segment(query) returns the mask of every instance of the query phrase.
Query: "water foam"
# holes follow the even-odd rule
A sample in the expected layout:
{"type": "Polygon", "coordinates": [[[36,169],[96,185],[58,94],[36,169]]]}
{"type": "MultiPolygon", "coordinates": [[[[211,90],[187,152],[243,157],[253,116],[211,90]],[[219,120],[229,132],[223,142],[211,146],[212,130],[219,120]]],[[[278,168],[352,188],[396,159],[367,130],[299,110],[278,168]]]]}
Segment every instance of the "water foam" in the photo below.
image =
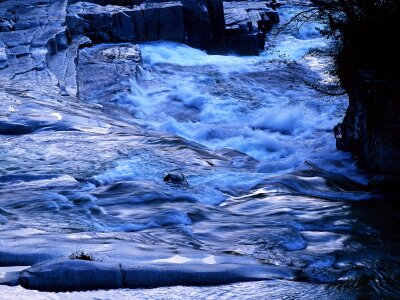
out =
{"type": "MultiPolygon", "coordinates": [[[[332,97],[322,94],[307,85],[299,78],[307,74],[319,80],[331,80],[326,68],[327,64],[326,59],[306,54],[314,47],[327,47],[327,42],[320,34],[315,23],[310,23],[303,26],[297,31],[289,31],[267,42],[270,48],[258,57],[250,57],[210,55],[203,51],[180,44],[168,42],[145,43],[141,45],[144,65],[142,75],[139,79],[132,80],[132,95],[114,99],[120,105],[132,113],[138,123],[152,130],[176,135],[205,146],[216,151],[227,148],[240,151],[259,161],[258,172],[272,176],[304,168],[304,162],[312,163],[331,172],[344,174],[348,171],[353,180],[365,183],[365,179],[344,153],[337,151],[332,132],[333,127],[343,116],[347,101],[347,96],[332,97]],[[294,69],[290,62],[297,61],[294,69]]],[[[288,19],[291,13],[284,11],[283,19],[288,19]]],[[[110,177],[111,181],[118,179],[115,175],[110,177]]],[[[222,177],[219,179],[225,182],[230,180],[222,177]]]]}

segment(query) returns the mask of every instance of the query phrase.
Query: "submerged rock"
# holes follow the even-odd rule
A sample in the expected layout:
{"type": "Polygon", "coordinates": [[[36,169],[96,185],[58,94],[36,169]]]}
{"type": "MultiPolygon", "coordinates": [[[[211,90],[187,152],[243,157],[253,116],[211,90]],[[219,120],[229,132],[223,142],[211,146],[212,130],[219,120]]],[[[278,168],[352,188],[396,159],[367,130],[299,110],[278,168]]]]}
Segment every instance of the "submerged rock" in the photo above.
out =
{"type": "Polygon", "coordinates": [[[164,182],[168,182],[173,184],[182,185],[189,185],[189,184],[186,178],[183,174],[168,173],[163,179],[164,182]]]}
{"type": "Polygon", "coordinates": [[[0,135],[20,135],[25,134],[32,133],[35,129],[29,126],[22,124],[13,123],[9,122],[10,123],[0,121],[0,135]]]}

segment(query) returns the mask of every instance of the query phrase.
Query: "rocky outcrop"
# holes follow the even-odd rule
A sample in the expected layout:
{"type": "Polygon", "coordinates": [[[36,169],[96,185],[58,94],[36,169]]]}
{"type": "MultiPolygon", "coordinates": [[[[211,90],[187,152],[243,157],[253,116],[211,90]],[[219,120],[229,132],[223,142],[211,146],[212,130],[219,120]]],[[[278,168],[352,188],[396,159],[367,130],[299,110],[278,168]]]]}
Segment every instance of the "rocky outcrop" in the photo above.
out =
{"type": "Polygon", "coordinates": [[[400,91],[398,80],[390,79],[382,79],[375,72],[367,71],[359,71],[348,85],[350,103],[344,119],[342,123],[335,127],[335,132],[338,149],[352,152],[355,157],[374,172],[380,174],[385,174],[400,175],[400,163],[398,158],[400,157],[400,124],[399,120],[400,110],[400,91]]]}
{"type": "Polygon", "coordinates": [[[225,35],[226,46],[228,50],[244,55],[258,55],[260,51],[264,49],[264,46],[267,32],[271,29],[273,24],[279,22],[279,17],[276,11],[270,8],[266,2],[224,2],[226,28],[225,35]]]}
{"type": "Polygon", "coordinates": [[[166,40],[184,42],[186,38],[183,15],[183,8],[180,2],[149,3],[144,3],[138,6],[131,7],[125,7],[112,5],[102,6],[97,4],[85,2],[79,2],[68,6],[67,24],[70,29],[72,34],[84,34],[90,38],[96,43],[113,42],[140,42],[147,41],[166,40]]]}
{"type": "Polygon", "coordinates": [[[244,1],[224,3],[220,0],[183,0],[170,2],[158,1],[147,1],[126,6],[110,5],[111,0],[104,7],[104,1],[76,2],[68,6],[67,24],[72,34],[86,34],[94,43],[109,42],[137,42],[163,40],[186,43],[192,46],[217,52],[232,51],[240,54],[251,55],[257,55],[264,46],[266,34],[279,19],[277,12],[273,10],[268,2],[248,2],[244,1]]]}

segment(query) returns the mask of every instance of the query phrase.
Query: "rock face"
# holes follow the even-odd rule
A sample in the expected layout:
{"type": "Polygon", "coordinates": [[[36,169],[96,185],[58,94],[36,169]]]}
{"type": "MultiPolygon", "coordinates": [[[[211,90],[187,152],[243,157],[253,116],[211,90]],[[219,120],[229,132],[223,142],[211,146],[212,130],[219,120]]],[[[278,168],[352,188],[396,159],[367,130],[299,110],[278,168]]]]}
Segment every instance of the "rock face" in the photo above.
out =
{"type": "Polygon", "coordinates": [[[89,37],[94,43],[109,42],[137,42],[163,40],[183,42],[195,47],[220,52],[231,51],[247,55],[257,55],[264,46],[266,34],[273,24],[279,21],[279,17],[268,2],[248,2],[244,1],[224,3],[220,0],[186,0],[166,2],[150,0],[125,6],[111,5],[113,1],[105,1],[75,2],[68,7],[67,24],[72,34],[83,34],[89,37]]]}
{"type": "Polygon", "coordinates": [[[183,0],[181,1],[144,1],[138,2],[134,5],[120,6],[111,4],[121,2],[105,1],[76,2],[68,6],[67,24],[73,34],[84,34],[97,43],[102,42],[135,42],[165,40],[183,42],[195,47],[208,48],[213,44],[223,42],[224,22],[222,1],[218,0],[183,0]]]}
{"type": "Polygon", "coordinates": [[[267,32],[271,29],[273,24],[279,22],[279,17],[276,11],[268,7],[268,3],[264,2],[248,2],[243,1],[239,2],[224,2],[226,28],[225,32],[227,49],[243,55],[258,55],[260,51],[264,49],[265,40],[267,32]]]}
{"type": "Polygon", "coordinates": [[[72,34],[85,34],[96,43],[107,42],[135,42],[165,40],[184,42],[186,37],[183,16],[183,8],[181,2],[174,2],[152,3],[144,3],[138,6],[131,7],[125,7],[112,5],[102,6],[94,3],[80,2],[68,6],[67,24],[70,29],[72,34]]]}
{"type": "Polygon", "coordinates": [[[393,80],[381,80],[377,75],[372,72],[363,71],[358,73],[349,87],[349,95],[350,103],[343,122],[336,127],[335,131],[337,142],[337,147],[342,150],[350,151],[369,168],[376,172],[374,173],[400,175],[400,163],[398,158],[400,157],[400,124],[399,120],[400,108],[399,102],[400,96],[400,89],[397,81],[393,80]]]}

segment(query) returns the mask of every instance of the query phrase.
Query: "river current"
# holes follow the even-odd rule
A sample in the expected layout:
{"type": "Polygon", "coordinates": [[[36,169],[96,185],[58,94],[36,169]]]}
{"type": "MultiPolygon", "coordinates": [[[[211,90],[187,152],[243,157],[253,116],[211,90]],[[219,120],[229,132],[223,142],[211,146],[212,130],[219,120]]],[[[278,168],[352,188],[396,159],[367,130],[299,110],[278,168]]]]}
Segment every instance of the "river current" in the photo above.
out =
{"type": "MultiPolygon", "coordinates": [[[[329,86],[337,80],[329,74],[332,66],[328,58],[312,54],[309,50],[328,46],[326,39],[319,34],[316,23],[307,23],[298,31],[290,29],[267,41],[267,50],[258,57],[248,57],[211,55],[181,44],[161,42],[140,45],[143,61],[138,78],[131,78],[132,94],[116,96],[110,103],[116,108],[98,128],[89,121],[82,121],[78,131],[40,131],[26,136],[1,138],[3,147],[2,173],[0,177],[0,255],[9,261],[8,265],[30,265],[35,262],[80,251],[92,254],[97,259],[117,259],[121,261],[169,261],[177,263],[195,261],[213,264],[219,262],[262,263],[294,270],[295,280],[275,280],[210,287],[173,287],[144,290],[126,290],[52,294],[28,291],[21,288],[1,287],[4,292],[0,298],[31,297],[37,299],[147,298],[172,299],[190,298],[197,299],[316,299],[394,298],[398,296],[400,256],[399,234],[394,231],[399,224],[399,215],[379,192],[367,189],[369,174],[359,169],[349,154],[336,150],[332,127],[344,117],[348,96],[327,96],[309,85],[310,80],[320,86],[329,86]],[[176,184],[162,181],[168,173],[186,177],[187,184],[176,184]],[[118,124],[124,132],[111,129],[118,124]]],[[[287,7],[281,10],[283,23],[301,7],[287,7]]],[[[86,118],[93,121],[96,117],[88,107],[86,118]]]]}

